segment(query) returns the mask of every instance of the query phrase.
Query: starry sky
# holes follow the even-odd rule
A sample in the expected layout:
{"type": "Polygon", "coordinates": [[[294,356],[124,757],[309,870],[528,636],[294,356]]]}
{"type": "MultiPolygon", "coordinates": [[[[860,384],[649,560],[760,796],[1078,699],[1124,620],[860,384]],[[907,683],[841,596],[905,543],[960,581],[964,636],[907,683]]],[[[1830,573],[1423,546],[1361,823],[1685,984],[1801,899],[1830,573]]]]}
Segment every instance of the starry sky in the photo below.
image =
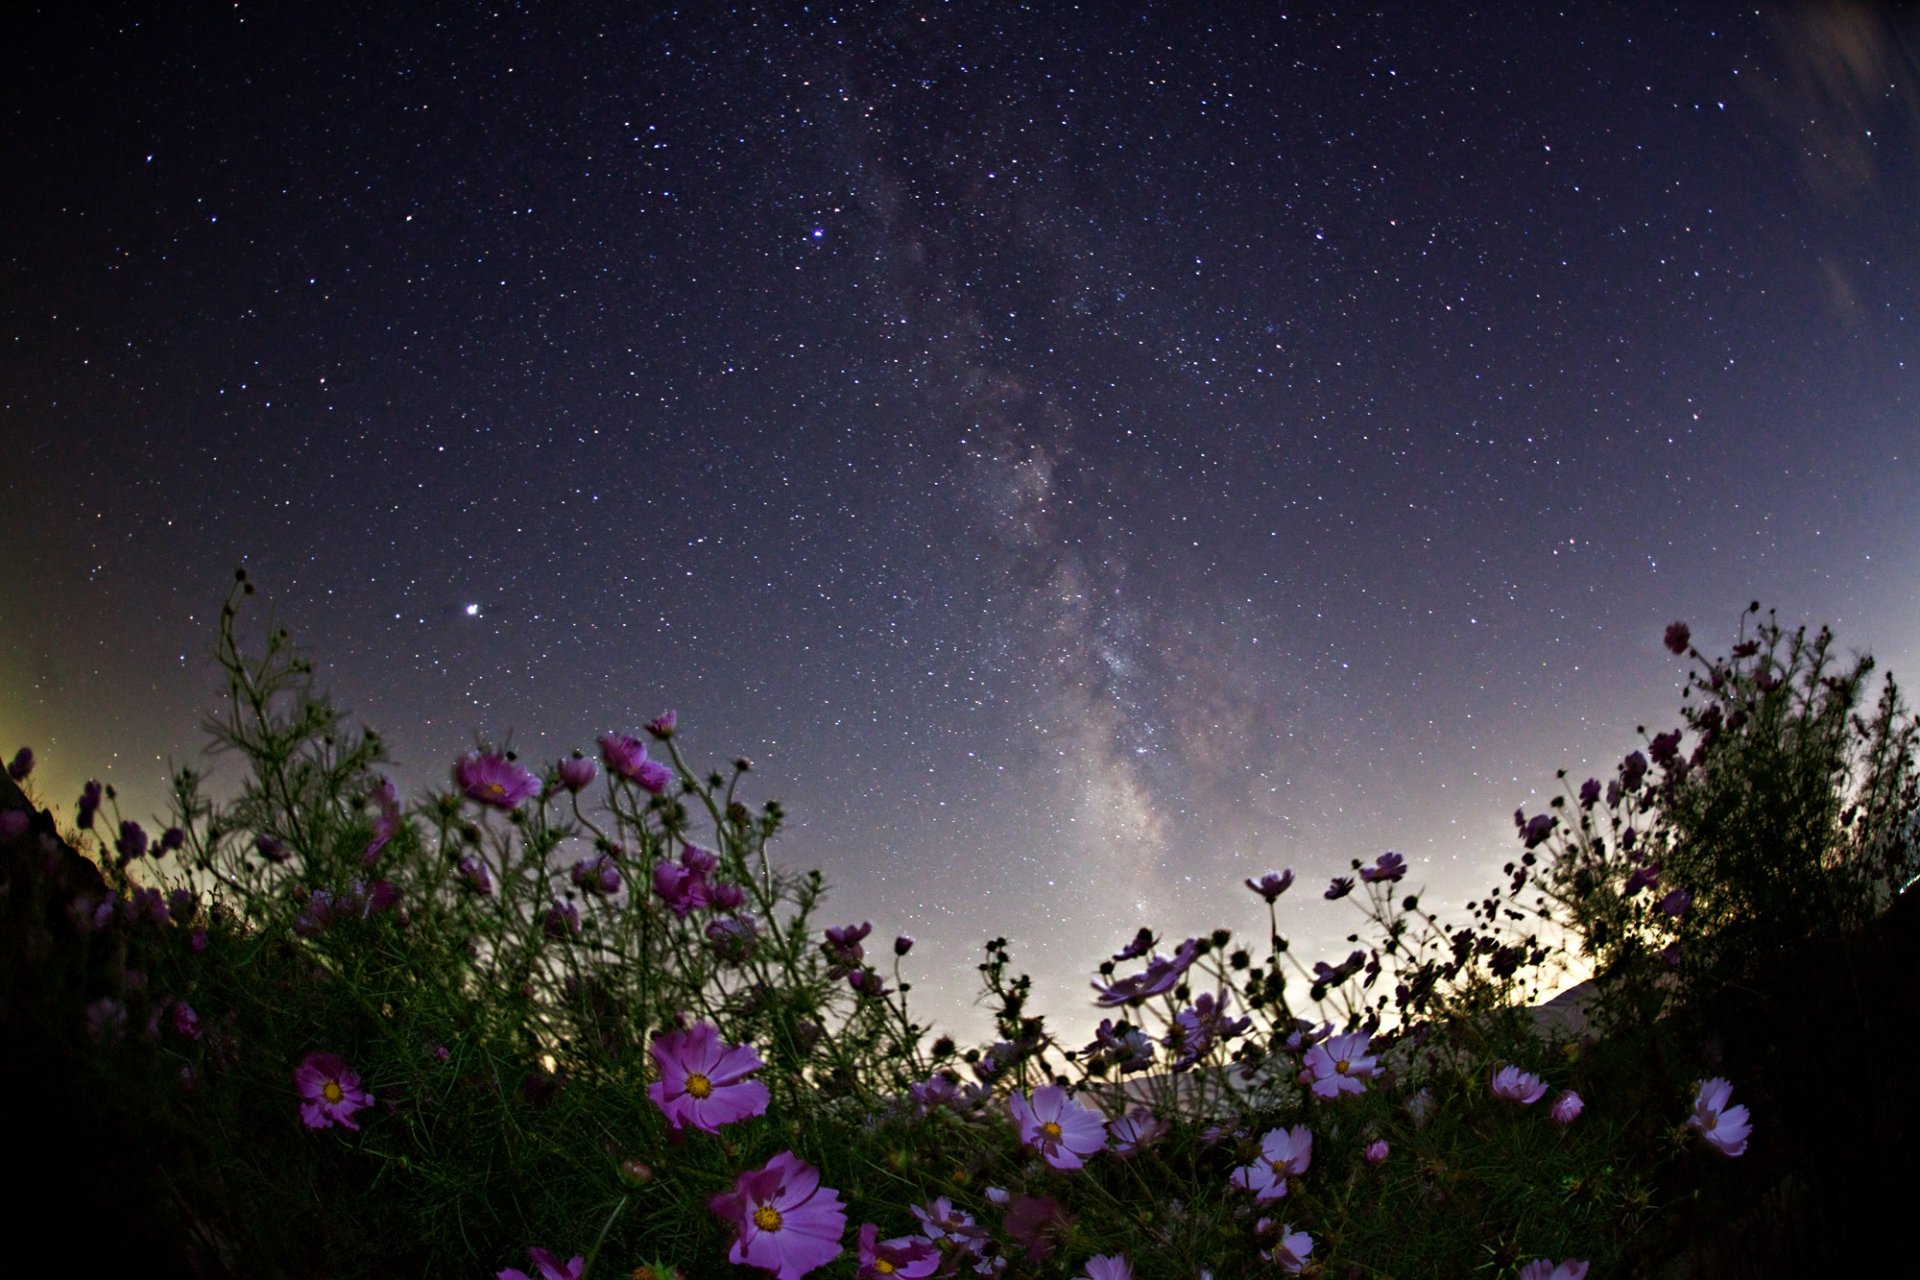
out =
{"type": "Polygon", "coordinates": [[[219,678],[209,648],[235,566],[312,655],[335,702],[387,736],[403,791],[438,785],[478,733],[540,763],[676,707],[694,761],[753,758],[752,796],[788,807],[779,860],[829,875],[827,918],[914,934],[915,1012],[976,1038],[979,944],[1004,934],[1055,1022],[1090,1026],[1089,971],[1146,923],[1172,941],[1219,924],[1260,939],[1266,914],[1240,880],[1291,865],[1306,882],[1280,904],[1302,960],[1343,955],[1357,914],[1317,892],[1352,860],[1400,850],[1436,905],[1484,892],[1514,848],[1512,817],[1675,722],[1684,667],[1659,642],[1675,618],[1723,652],[1750,598],[1913,674],[1920,661],[1920,39],[1912,11],[1866,3],[1347,6],[889,2],[798,5],[47,5],[10,25],[0,140],[0,750],[31,744],[63,818],[89,775],[114,783],[133,817],[158,811],[169,762],[198,759],[219,678]]]}

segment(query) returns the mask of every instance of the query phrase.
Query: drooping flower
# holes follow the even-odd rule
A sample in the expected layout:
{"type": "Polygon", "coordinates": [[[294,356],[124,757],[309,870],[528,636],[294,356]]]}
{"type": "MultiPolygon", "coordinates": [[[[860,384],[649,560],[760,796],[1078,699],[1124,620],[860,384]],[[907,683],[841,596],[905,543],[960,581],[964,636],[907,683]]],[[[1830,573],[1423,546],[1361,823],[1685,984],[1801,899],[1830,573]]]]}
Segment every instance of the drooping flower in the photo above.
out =
{"type": "Polygon", "coordinates": [[[1263,898],[1270,905],[1293,884],[1294,878],[1294,871],[1289,867],[1284,873],[1267,872],[1258,882],[1251,879],[1245,881],[1248,888],[1263,898]]]}
{"type": "MultiPolygon", "coordinates": [[[[1304,1268],[1315,1244],[1310,1234],[1305,1232],[1294,1232],[1289,1223],[1279,1227],[1279,1239],[1271,1250],[1267,1251],[1264,1256],[1290,1274],[1299,1274],[1304,1268]]],[[[1256,1234],[1265,1235],[1272,1227],[1269,1219],[1261,1219],[1256,1225],[1256,1234]]]]}
{"type": "Polygon", "coordinates": [[[1287,1177],[1301,1175],[1310,1167],[1312,1155],[1312,1133],[1304,1124],[1291,1129],[1279,1128],[1269,1131],[1262,1136],[1260,1158],[1253,1163],[1234,1170],[1229,1180],[1232,1185],[1253,1193],[1257,1204],[1265,1204],[1284,1197],[1288,1192],[1287,1177]]]}
{"type": "Polygon", "coordinates": [[[1567,1089],[1560,1094],[1551,1106],[1549,1114],[1552,1121],[1558,1126],[1564,1128],[1571,1124],[1584,1110],[1584,1102],[1574,1090],[1567,1089]]]}
{"type": "Polygon", "coordinates": [[[1009,1110],[1017,1125],[1022,1142],[1033,1147],[1052,1168],[1059,1170],[1081,1169],[1085,1158],[1104,1148],[1104,1130],[1100,1115],[1071,1098],[1066,1089],[1057,1085],[1045,1085],[1034,1090],[1030,1101],[1025,1092],[1015,1091],[1008,1100],[1009,1110]]]}
{"type": "Polygon", "coordinates": [[[1743,1105],[1729,1106],[1732,1084],[1724,1078],[1712,1078],[1700,1084],[1687,1126],[1698,1131],[1706,1142],[1722,1155],[1733,1158],[1744,1154],[1751,1131],[1748,1109],[1743,1105]]]}
{"type": "Polygon", "coordinates": [[[712,1196],[708,1206],[734,1228],[736,1237],[727,1257],[737,1265],[749,1265],[774,1273],[776,1280],[796,1280],[839,1256],[846,1222],[845,1207],[836,1190],[820,1187],[818,1171],[787,1150],[773,1157],[760,1169],[739,1173],[733,1192],[712,1196]]]}
{"type": "Polygon", "coordinates": [[[627,779],[653,795],[662,795],[672,780],[672,771],[665,766],[648,758],[645,745],[632,737],[608,733],[599,739],[603,760],[610,772],[627,779]]]}
{"type": "Polygon", "coordinates": [[[1508,1064],[1500,1068],[1492,1077],[1490,1087],[1494,1096],[1527,1107],[1540,1100],[1547,1090],[1546,1084],[1537,1076],[1508,1064]]]}
{"type": "Polygon", "coordinates": [[[649,1086],[648,1095],[676,1131],[686,1125],[716,1135],[721,1125],[764,1114],[770,1100],[766,1084],[745,1078],[766,1065],[749,1045],[727,1046],[721,1043],[717,1026],[700,1022],[687,1029],[656,1036],[648,1048],[660,1071],[660,1078],[649,1086]]]}
{"type": "Polygon", "coordinates": [[[1367,1055],[1369,1036],[1362,1031],[1336,1037],[1311,1047],[1306,1053],[1305,1064],[1313,1078],[1311,1088],[1314,1094],[1325,1099],[1333,1099],[1344,1093],[1358,1094],[1365,1091],[1364,1080],[1372,1077],[1377,1069],[1377,1059],[1367,1055]]]}
{"type": "Polygon", "coordinates": [[[296,1087],[302,1098],[299,1115],[307,1127],[317,1129],[339,1125],[357,1132],[360,1127],[352,1118],[355,1113],[371,1105],[374,1097],[360,1087],[360,1079],[336,1053],[312,1052],[307,1055],[293,1073],[296,1087]]]}
{"type": "Polygon", "coordinates": [[[1363,1154],[1368,1163],[1377,1165],[1385,1162],[1390,1153],[1389,1144],[1384,1140],[1376,1140],[1366,1147],[1363,1154]]]}
{"type": "Polygon", "coordinates": [[[391,780],[384,777],[372,793],[372,797],[379,811],[372,838],[363,855],[363,865],[372,864],[398,831],[401,817],[396,790],[391,780]]]}
{"type": "Polygon", "coordinates": [[[1112,1152],[1118,1157],[1129,1158],[1142,1150],[1167,1132],[1170,1127],[1169,1122],[1156,1116],[1151,1109],[1143,1106],[1136,1106],[1123,1115],[1109,1122],[1107,1128],[1112,1152]]]}
{"type": "Polygon", "coordinates": [[[540,792],[540,783],[537,777],[499,752],[469,751],[454,764],[452,772],[454,783],[467,798],[486,806],[510,811],[540,792]]]}
{"type": "Polygon", "coordinates": [[[1123,1255],[1098,1255],[1088,1259],[1084,1274],[1075,1280],[1133,1280],[1133,1272],[1129,1262],[1123,1255]]]}
{"type": "Polygon", "coordinates": [[[528,1254],[537,1274],[532,1277],[515,1268],[504,1269],[497,1273],[496,1280],[581,1280],[584,1274],[585,1256],[575,1256],[564,1264],[560,1263],[554,1254],[543,1248],[529,1247],[528,1254]]]}
{"type": "Polygon", "coordinates": [[[1549,1259],[1538,1259],[1528,1263],[1521,1268],[1518,1280],[1585,1280],[1590,1264],[1583,1260],[1566,1259],[1556,1265],[1549,1259]]]}
{"type": "Polygon", "coordinates": [[[881,1242],[876,1241],[878,1230],[876,1224],[868,1223],[861,1226],[858,1237],[859,1280],[885,1280],[889,1277],[897,1277],[901,1280],[920,1280],[933,1274],[942,1261],[940,1251],[929,1242],[917,1236],[901,1237],[881,1242]]]}
{"type": "Polygon", "coordinates": [[[1388,851],[1382,855],[1374,866],[1362,868],[1359,873],[1360,879],[1368,883],[1379,882],[1396,882],[1404,878],[1407,873],[1407,867],[1403,857],[1396,852],[1388,851]]]}

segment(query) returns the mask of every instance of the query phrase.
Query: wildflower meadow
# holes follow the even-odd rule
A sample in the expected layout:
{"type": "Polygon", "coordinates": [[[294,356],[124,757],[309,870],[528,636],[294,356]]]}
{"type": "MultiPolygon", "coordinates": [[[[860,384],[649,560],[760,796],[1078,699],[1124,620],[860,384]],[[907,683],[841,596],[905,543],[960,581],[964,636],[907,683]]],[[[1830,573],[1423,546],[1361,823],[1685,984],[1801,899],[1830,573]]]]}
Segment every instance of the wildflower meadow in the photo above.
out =
{"type": "Polygon", "coordinates": [[[39,1243],[82,1270],[118,1263],[150,1275],[579,1277],[1031,1277],[1058,1280],[1332,1277],[1738,1276],[1875,1260],[1913,1180],[1862,1159],[1911,1141],[1905,1054],[1920,926],[1908,885],[1920,871],[1920,729],[1891,678],[1871,686],[1872,662],[1749,608],[1727,656],[1709,656],[1675,623],[1665,646],[1690,675],[1677,722],[1628,745],[1609,777],[1566,777],[1550,806],[1515,814],[1512,856],[1478,902],[1431,903],[1398,853],[1375,851],[1323,886],[1284,868],[1221,889],[1219,927],[1203,937],[1121,936],[1089,984],[1097,1032],[1063,1039],[1031,1001],[1009,939],[987,939],[979,970],[998,1038],[963,1047],[917,1019],[913,939],[835,914],[822,874],[779,864],[780,804],[755,798],[747,760],[711,767],[673,713],[605,732],[564,759],[528,760],[486,743],[447,764],[446,787],[405,798],[382,773],[382,741],[334,712],[281,627],[249,653],[239,623],[254,586],[238,574],[213,650],[229,694],[210,735],[249,768],[235,799],[215,806],[190,768],[176,774],[169,815],[123,817],[111,789],[88,783],[66,831],[36,801],[30,748],[13,757],[0,807],[4,1087],[32,1156],[10,1248],[39,1243]],[[1301,956],[1278,929],[1277,901],[1312,894],[1353,921],[1348,955],[1301,956]],[[1590,974],[1578,1020],[1543,1019],[1533,1008],[1564,974],[1590,974]]]}

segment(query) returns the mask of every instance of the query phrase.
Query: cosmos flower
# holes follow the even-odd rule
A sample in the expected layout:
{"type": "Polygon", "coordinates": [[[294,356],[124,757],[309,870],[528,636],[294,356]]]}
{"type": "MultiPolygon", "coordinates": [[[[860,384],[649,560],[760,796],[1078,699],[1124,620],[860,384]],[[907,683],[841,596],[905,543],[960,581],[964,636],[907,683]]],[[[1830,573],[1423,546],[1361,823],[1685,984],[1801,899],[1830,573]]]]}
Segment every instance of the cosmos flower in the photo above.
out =
{"type": "Polygon", "coordinates": [[[745,1078],[765,1065],[750,1045],[723,1046],[716,1026],[702,1022],[685,1030],[656,1036],[648,1048],[659,1069],[660,1079],[648,1086],[648,1095],[676,1131],[687,1125],[710,1134],[717,1134],[720,1126],[765,1113],[770,1095],[765,1084],[745,1078]]]}
{"type": "Polygon", "coordinates": [[[81,829],[88,830],[92,828],[96,814],[101,804],[103,792],[102,784],[90,779],[84,786],[76,807],[76,824],[81,829]]]}
{"type": "Polygon", "coordinates": [[[933,1244],[919,1237],[903,1237],[876,1243],[878,1228],[874,1223],[862,1224],[858,1237],[859,1280],[884,1280],[888,1277],[898,1277],[902,1280],[920,1280],[933,1274],[942,1261],[940,1252],[933,1244]]]}
{"type": "Polygon", "coordinates": [[[1142,973],[1118,981],[1103,989],[1098,983],[1092,984],[1097,994],[1095,1005],[1109,1008],[1161,994],[1173,988],[1198,956],[1199,939],[1190,939],[1182,943],[1172,958],[1155,955],[1142,973]]]}
{"type": "Polygon", "coordinates": [[[597,774],[597,768],[593,761],[582,756],[575,755],[561,761],[558,766],[558,775],[562,785],[571,793],[577,794],[592,783],[597,774]]]}
{"type": "Polygon", "coordinates": [[[1262,1136],[1260,1158],[1253,1163],[1234,1170],[1229,1180],[1232,1185],[1253,1193],[1257,1204],[1265,1204],[1284,1197],[1288,1193],[1287,1178],[1302,1174],[1310,1167],[1312,1155],[1312,1133],[1304,1124],[1291,1129],[1277,1128],[1262,1136]]]}
{"type": "Polygon", "coordinates": [[[617,865],[609,855],[603,852],[574,864],[570,871],[570,877],[575,885],[586,892],[609,896],[617,893],[621,887],[622,879],[617,865]]]}
{"type": "Polygon", "coordinates": [[[653,868],[653,885],[655,892],[678,917],[683,919],[693,910],[711,905],[711,887],[704,876],[680,864],[662,861],[653,868]]]}
{"type": "Polygon", "coordinates": [[[920,1234],[938,1247],[971,1250],[986,1238],[986,1232],[976,1224],[971,1214],[954,1208],[949,1198],[943,1196],[935,1199],[927,1205],[911,1205],[910,1211],[921,1225],[920,1234]]]}
{"type": "Polygon", "coordinates": [[[649,759],[644,744],[633,738],[610,733],[599,738],[603,761],[610,772],[631,781],[654,796],[663,794],[672,779],[672,772],[665,766],[649,759]]]}
{"type": "Polygon", "coordinates": [[[1659,909],[1663,914],[1676,919],[1684,915],[1692,904],[1692,894],[1686,888],[1676,888],[1667,894],[1660,903],[1659,909]]]}
{"type": "Polygon", "coordinates": [[[1033,1147],[1053,1169],[1070,1170],[1082,1167],[1084,1158],[1104,1148],[1104,1129],[1099,1115],[1071,1098],[1066,1089],[1054,1084],[1035,1088],[1030,1101],[1025,1092],[1015,1091],[1008,1100],[1009,1110],[1017,1125],[1022,1142],[1033,1147]]]}
{"type": "MultiPolygon", "coordinates": [[[[1279,1241],[1264,1256],[1290,1274],[1299,1274],[1304,1268],[1315,1244],[1311,1235],[1305,1232],[1294,1232],[1289,1224],[1281,1226],[1279,1241]]],[[[1256,1234],[1263,1234],[1272,1227],[1269,1219],[1260,1219],[1256,1226],[1256,1234]]]]}
{"type": "Polygon", "coordinates": [[[1263,898],[1270,905],[1293,884],[1295,872],[1290,868],[1283,873],[1268,872],[1257,882],[1251,879],[1245,881],[1248,888],[1263,898]]]}
{"type": "Polygon", "coordinates": [[[1383,1163],[1389,1157],[1390,1151],[1389,1144],[1384,1140],[1376,1140],[1366,1147],[1363,1154],[1368,1163],[1377,1165],[1383,1163]]]}
{"type": "Polygon", "coordinates": [[[1557,1126],[1564,1128],[1571,1124],[1584,1110],[1584,1103],[1578,1094],[1570,1089],[1566,1089],[1560,1094],[1551,1106],[1549,1116],[1557,1126]]]}
{"type": "Polygon", "coordinates": [[[677,711],[667,710],[645,725],[646,731],[656,739],[664,741],[673,738],[677,724],[677,711]]]}
{"type": "Polygon", "coordinates": [[[471,751],[455,763],[453,770],[454,782],[469,799],[487,806],[510,811],[540,792],[540,782],[536,776],[500,754],[471,751]]]}
{"type": "Polygon", "coordinates": [[[1356,886],[1353,877],[1333,877],[1327,890],[1323,896],[1326,900],[1337,900],[1348,896],[1356,886]]]}
{"type": "Polygon", "coordinates": [[[1377,1069],[1377,1059],[1366,1055],[1369,1038],[1363,1031],[1332,1038],[1307,1050],[1305,1065],[1313,1077],[1311,1087],[1316,1096],[1332,1100],[1343,1093],[1359,1094],[1365,1091],[1363,1080],[1373,1077],[1377,1069]]]}
{"type": "Polygon", "coordinates": [[[16,783],[23,782],[30,774],[34,766],[34,754],[30,748],[22,746],[7,767],[8,777],[16,783]]]}
{"type": "Polygon", "coordinates": [[[1706,1142],[1722,1155],[1732,1158],[1744,1155],[1751,1130],[1748,1110],[1743,1104],[1729,1107],[1732,1085],[1725,1078],[1713,1078],[1700,1084],[1693,1106],[1693,1113],[1686,1124],[1698,1131],[1706,1142]]]}
{"type": "Polygon", "coordinates": [[[1138,1153],[1168,1131],[1170,1123],[1158,1117],[1148,1107],[1134,1107],[1128,1113],[1109,1122],[1107,1126],[1112,1153],[1122,1158],[1128,1158],[1138,1153]]]}
{"type": "Polygon", "coordinates": [[[1360,869],[1359,875],[1361,880],[1369,883],[1378,882],[1396,882],[1404,878],[1407,872],[1407,867],[1403,857],[1395,852],[1389,851],[1382,854],[1374,866],[1360,869]]]}
{"type": "Polygon", "coordinates": [[[483,897],[491,895],[494,887],[488,868],[479,858],[473,855],[465,855],[458,861],[457,870],[469,887],[477,894],[483,897]]]}
{"type": "Polygon", "coordinates": [[[1084,1274],[1075,1280],[1133,1280],[1133,1273],[1129,1261],[1122,1255],[1098,1255],[1089,1259],[1086,1265],[1084,1274]]]}
{"type": "Polygon", "coordinates": [[[1677,621],[1668,625],[1664,632],[1663,642],[1668,651],[1676,656],[1684,656],[1690,643],[1690,628],[1683,622],[1677,621]]]}
{"type": "Polygon", "coordinates": [[[360,1087],[360,1079],[336,1053],[313,1052],[307,1055],[293,1073],[296,1087],[303,1100],[300,1106],[300,1117],[307,1127],[317,1129],[339,1125],[358,1132],[360,1126],[351,1118],[356,1112],[373,1104],[373,1097],[360,1087]]]}
{"type": "Polygon", "coordinates": [[[398,831],[401,816],[395,787],[391,780],[383,777],[371,796],[379,811],[372,838],[363,855],[363,865],[372,863],[378,856],[398,831]]]}
{"type": "Polygon", "coordinates": [[[732,1226],[737,1236],[727,1255],[735,1265],[749,1265],[774,1273],[776,1280],[796,1280],[839,1256],[846,1222],[845,1208],[835,1189],[820,1187],[818,1171],[787,1150],[773,1157],[763,1168],[738,1174],[734,1191],[711,1197],[709,1207],[732,1226]]]}
{"type": "Polygon", "coordinates": [[[1494,1096],[1524,1106],[1532,1105],[1545,1095],[1547,1086],[1540,1078],[1510,1065],[1501,1067],[1492,1077],[1490,1087],[1494,1096]]]}
{"type": "Polygon", "coordinates": [[[504,1269],[497,1273],[496,1280],[580,1280],[584,1274],[585,1260],[584,1256],[575,1256],[562,1265],[553,1253],[543,1248],[530,1247],[527,1252],[538,1274],[531,1276],[515,1268],[504,1269]]]}
{"type": "Polygon", "coordinates": [[[1583,1260],[1567,1259],[1556,1265],[1549,1259],[1537,1259],[1523,1266],[1519,1273],[1518,1280],[1585,1280],[1590,1264],[1583,1260]]]}

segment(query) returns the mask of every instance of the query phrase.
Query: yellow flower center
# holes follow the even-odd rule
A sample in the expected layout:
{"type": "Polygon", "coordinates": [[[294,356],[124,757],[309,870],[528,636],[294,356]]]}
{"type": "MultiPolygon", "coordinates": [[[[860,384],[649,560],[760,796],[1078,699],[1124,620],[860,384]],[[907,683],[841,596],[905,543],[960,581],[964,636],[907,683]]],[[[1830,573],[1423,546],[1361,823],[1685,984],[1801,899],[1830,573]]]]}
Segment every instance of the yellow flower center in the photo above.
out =
{"type": "Polygon", "coordinates": [[[1719,1117],[1717,1114],[1708,1113],[1703,1126],[1704,1130],[1710,1131],[1716,1128],[1719,1117]]]}
{"type": "Polygon", "coordinates": [[[884,1258],[875,1258],[871,1268],[877,1273],[885,1275],[895,1273],[897,1269],[894,1264],[884,1258]]]}
{"type": "Polygon", "coordinates": [[[689,1073],[686,1079],[685,1089],[687,1093],[697,1099],[706,1099],[713,1093],[713,1087],[710,1081],[705,1075],[697,1073],[689,1073]]]}
{"type": "Polygon", "coordinates": [[[1046,1121],[1041,1127],[1044,1134],[1050,1139],[1057,1139],[1061,1137],[1062,1131],[1058,1123],[1053,1121],[1046,1121]]]}
{"type": "Polygon", "coordinates": [[[782,1218],[778,1210],[769,1205],[761,1205],[754,1210],[753,1221],[756,1227],[763,1231],[778,1231],[782,1225],[782,1218]]]}
{"type": "Polygon", "coordinates": [[[505,791],[503,784],[497,782],[487,783],[484,789],[493,796],[500,797],[504,797],[505,791]]]}
{"type": "Polygon", "coordinates": [[[1335,1067],[1336,1072],[1343,1075],[1348,1073],[1350,1065],[1349,1059],[1341,1059],[1336,1062],[1335,1067]]]}
{"type": "Polygon", "coordinates": [[[344,1092],[342,1088],[336,1081],[329,1079],[323,1085],[322,1094],[328,1104],[338,1104],[344,1099],[344,1092]]]}

